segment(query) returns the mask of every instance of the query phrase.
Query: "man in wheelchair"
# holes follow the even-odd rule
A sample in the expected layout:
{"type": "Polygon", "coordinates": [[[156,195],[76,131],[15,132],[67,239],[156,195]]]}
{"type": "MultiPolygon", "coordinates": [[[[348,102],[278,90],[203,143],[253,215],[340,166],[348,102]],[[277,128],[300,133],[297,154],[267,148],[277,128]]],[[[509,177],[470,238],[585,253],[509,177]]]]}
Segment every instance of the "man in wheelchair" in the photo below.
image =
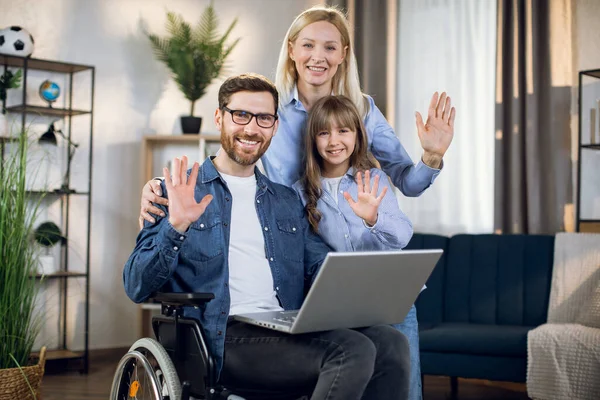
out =
{"type": "Polygon", "coordinates": [[[265,393],[288,393],[309,395],[311,399],[407,399],[409,383],[409,352],[406,338],[396,328],[381,325],[360,329],[344,329],[296,335],[282,333],[235,321],[230,317],[238,313],[277,310],[299,309],[304,299],[305,285],[311,283],[330,248],[310,228],[301,202],[293,189],[271,182],[255,165],[268,148],[278,126],[278,95],[275,87],[265,76],[245,74],[228,78],[220,87],[214,121],[221,134],[222,151],[199,166],[196,162],[189,172],[187,157],[175,158],[171,171],[164,169],[163,197],[168,198],[168,207],[158,205],[164,216],[156,215],[156,223],[146,222],[138,236],[136,246],[124,268],[124,284],[127,295],[135,302],[143,302],[155,292],[190,293],[199,292],[214,293],[214,300],[183,308],[183,317],[199,322],[208,353],[214,358],[215,379],[232,392],[259,399],[270,398],[265,393]]]}

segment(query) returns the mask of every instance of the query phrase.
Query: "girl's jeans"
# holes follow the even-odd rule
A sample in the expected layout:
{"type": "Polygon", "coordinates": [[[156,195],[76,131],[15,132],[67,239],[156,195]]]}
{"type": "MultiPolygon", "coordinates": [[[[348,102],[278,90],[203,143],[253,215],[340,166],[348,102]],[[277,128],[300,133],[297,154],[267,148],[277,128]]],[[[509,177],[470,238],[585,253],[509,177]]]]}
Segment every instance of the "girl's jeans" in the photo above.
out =
{"type": "Polygon", "coordinates": [[[416,310],[415,304],[413,305],[410,310],[405,319],[402,323],[394,325],[393,326],[404,334],[408,338],[410,353],[410,366],[411,370],[410,375],[410,383],[409,400],[421,400],[422,397],[420,362],[419,339],[419,334],[416,310]]]}

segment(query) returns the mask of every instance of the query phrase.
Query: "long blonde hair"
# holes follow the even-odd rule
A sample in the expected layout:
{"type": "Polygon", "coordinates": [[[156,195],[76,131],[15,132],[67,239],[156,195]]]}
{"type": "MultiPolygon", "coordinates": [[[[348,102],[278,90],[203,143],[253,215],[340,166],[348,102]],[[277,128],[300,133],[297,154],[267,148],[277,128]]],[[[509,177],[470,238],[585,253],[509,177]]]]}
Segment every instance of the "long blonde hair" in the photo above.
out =
{"type": "Polygon", "coordinates": [[[356,172],[376,167],[368,151],[368,141],[365,127],[359,113],[351,99],[345,96],[326,96],[315,103],[310,110],[306,128],[305,143],[305,154],[304,173],[301,182],[306,194],[307,202],[305,207],[310,225],[314,232],[318,232],[318,225],[322,216],[317,207],[317,203],[322,194],[321,183],[323,160],[317,149],[316,138],[319,132],[329,131],[334,124],[340,127],[346,127],[356,132],[356,139],[355,146],[350,157],[350,166],[354,168],[356,172]]]}
{"type": "Polygon", "coordinates": [[[282,108],[291,101],[292,93],[298,77],[295,65],[289,54],[289,44],[295,42],[301,30],[312,23],[323,21],[333,24],[341,34],[342,47],[347,47],[346,56],[333,78],[332,87],[334,95],[343,95],[351,99],[358,111],[360,116],[364,118],[368,111],[368,102],[361,90],[356,59],[351,41],[349,24],[343,12],[336,7],[319,5],[308,9],[297,16],[288,30],[282,44],[277,67],[275,83],[280,95],[280,100],[282,108]]]}

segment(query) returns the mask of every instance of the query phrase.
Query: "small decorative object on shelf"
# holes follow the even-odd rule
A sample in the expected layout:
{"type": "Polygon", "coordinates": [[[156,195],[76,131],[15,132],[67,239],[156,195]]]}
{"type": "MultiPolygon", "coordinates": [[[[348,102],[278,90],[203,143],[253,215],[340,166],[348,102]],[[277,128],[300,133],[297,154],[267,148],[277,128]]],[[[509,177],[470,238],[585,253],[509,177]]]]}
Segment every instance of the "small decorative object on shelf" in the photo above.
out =
{"type": "Polygon", "coordinates": [[[595,144],[600,144],[600,98],[597,98],[594,103],[594,107],[590,109],[590,144],[594,145],[595,144]]]}
{"type": "Polygon", "coordinates": [[[58,226],[50,220],[39,225],[34,232],[34,237],[35,241],[46,249],[45,254],[39,256],[39,265],[38,272],[43,275],[49,275],[56,272],[55,262],[54,258],[50,253],[51,248],[62,240],[63,236],[58,226]]]}
{"type": "Polygon", "coordinates": [[[66,193],[70,193],[74,192],[68,187],[68,179],[71,170],[70,166],[74,155],[79,145],[70,140],[60,129],[56,129],[55,126],[56,121],[49,125],[48,129],[40,138],[38,142],[41,144],[47,144],[57,146],[57,139],[56,135],[57,133],[65,140],[66,140],[69,146],[69,152],[67,170],[63,179],[61,187],[55,192],[66,193]]]}
{"type": "Polygon", "coordinates": [[[591,108],[590,111],[590,139],[590,144],[595,144],[596,132],[596,120],[597,112],[596,108],[591,108]]]}
{"type": "Polygon", "coordinates": [[[235,39],[229,47],[225,45],[226,40],[237,22],[235,18],[223,35],[219,37],[217,30],[218,26],[218,19],[212,3],[205,9],[198,23],[192,28],[181,16],[171,12],[167,13],[166,29],[171,35],[167,37],[160,37],[154,34],[146,33],[151,42],[156,58],[164,63],[171,70],[172,76],[182,93],[191,103],[190,115],[181,117],[182,132],[189,134],[199,134],[201,127],[202,119],[194,116],[194,103],[205,94],[208,86],[217,78],[225,72],[225,61],[240,39],[235,39]]]}
{"type": "Polygon", "coordinates": [[[13,26],[0,30],[0,54],[13,55],[23,57],[29,57],[32,53],[34,49],[34,40],[31,34],[23,28],[18,26],[13,26]]]}
{"type": "Polygon", "coordinates": [[[40,86],[39,90],[39,94],[42,99],[48,102],[48,106],[52,108],[52,103],[56,101],[60,95],[60,88],[58,84],[49,80],[45,80],[40,86]]]}

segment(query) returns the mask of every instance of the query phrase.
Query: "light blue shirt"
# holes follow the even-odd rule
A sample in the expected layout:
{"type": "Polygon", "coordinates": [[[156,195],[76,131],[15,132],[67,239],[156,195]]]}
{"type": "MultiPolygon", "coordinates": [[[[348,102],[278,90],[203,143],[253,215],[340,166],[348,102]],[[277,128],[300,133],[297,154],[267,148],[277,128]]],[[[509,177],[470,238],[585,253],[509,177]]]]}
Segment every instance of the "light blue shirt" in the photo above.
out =
{"type": "MultiPolygon", "coordinates": [[[[421,161],[415,165],[395,134],[393,130],[370,96],[366,96],[369,104],[369,111],[364,121],[367,133],[369,149],[381,165],[384,172],[389,175],[393,183],[405,196],[414,197],[418,196],[431,185],[441,170],[430,168],[421,161]]],[[[293,99],[279,110],[279,126],[268,149],[261,159],[264,168],[268,176],[272,181],[289,186],[301,178],[303,167],[302,160],[305,146],[304,141],[306,122],[309,115],[298,97],[297,89],[295,89],[293,99]]]]}
{"type": "MultiPolygon", "coordinates": [[[[379,207],[377,223],[372,227],[368,227],[353,211],[342,193],[347,191],[356,202],[358,195],[358,187],[354,178],[355,170],[351,167],[341,179],[337,193],[329,193],[325,185],[322,185],[323,193],[317,204],[317,209],[321,212],[322,216],[318,226],[318,233],[326,243],[336,251],[357,251],[398,250],[404,248],[411,239],[413,232],[412,224],[409,219],[400,209],[385,172],[375,168],[370,170],[371,180],[379,175],[379,194],[384,187],[389,187],[379,207]],[[337,201],[333,196],[337,197],[337,201]]],[[[293,186],[305,206],[307,201],[306,193],[300,181],[297,181],[293,186]]]]}

